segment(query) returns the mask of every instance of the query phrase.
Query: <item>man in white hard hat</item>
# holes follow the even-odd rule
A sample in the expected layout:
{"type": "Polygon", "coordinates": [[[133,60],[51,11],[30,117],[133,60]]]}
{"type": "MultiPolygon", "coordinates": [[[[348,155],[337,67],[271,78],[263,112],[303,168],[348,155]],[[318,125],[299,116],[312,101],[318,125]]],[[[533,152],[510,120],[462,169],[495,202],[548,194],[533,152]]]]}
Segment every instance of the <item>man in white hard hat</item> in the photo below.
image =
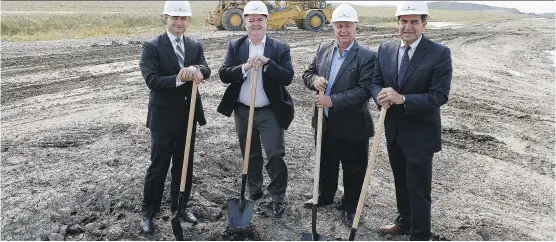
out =
{"type": "Polygon", "coordinates": [[[287,186],[288,174],[285,160],[284,130],[288,128],[293,119],[294,111],[293,101],[285,87],[291,83],[294,75],[291,59],[289,46],[282,42],[266,35],[268,10],[266,5],[260,1],[250,1],[245,5],[243,14],[247,35],[229,42],[228,49],[223,65],[219,70],[219,75],[222,82],[229,83],[217,111],[229,117],[234,112],[235,124],[242,155],[244,155],[248,124],[249,108],[251,101],[251,88],[253,72],[258,70],[254,118],[248,172],[249,196],[251,200],[257,200],[263,196],[263,178],[262,174],[263,164],[261,141],[268,159],[265,168],[271,180],[268,185],[267,190],[272,200],[272,212],[275,217],[280,217],[285,210],[284,201],[287,186]]]}
{"type": "MultiPolygon", "coordinates": [[[[376,53],[358,44],[355,38],[358,16],[356,10],[348,4],[340,4],[333,12],[331,21],[334,31],[335,40],[322,43],[318,48],[315,57],[303,75],[304,84],[311,90],[322,92],[315,95],[315,106],[312,124],[316,134],[317,122],[317,107],[323,107],[324,111],[320,171],[318,205],[331,205],[338,187],[339,165],[342,163],[344,192],[341,202],[341,217],[344,224],[348,226],[352,226],[355,213],[367,166],[369,138],[374,135],[373,121],[369,109],[370,94],[369,89],[374,68],[376,53]]],[[[303,205],[308,209],[312,206],[312,198],[303,205]]]]}
{"type": "MultiPolygon", "coordinates": [[[[197,220],[191,210],[185,210],[185,204],[182,208],[178,208],[178,199],[184,154],[190,101],[193,81],[199,83],[209,78],[211,72],[205,59],[202,44],[184,35],[189,25],[192,13],[189,1],[166,1],[163,13],[167,28],[166,32],[152,40],[144,43],[140,59],[140,66],[141,72],[150,91],[150,95],[148,107],[147,126],[150,130],[151,138],[151,163],[146,173],[142,206],[143,219],[141,226],[143,232],[149,234],[154,230],[153,218],[159,212],[164,188],[164,184],[171,160],[172,165],[171,174],[171,210],[184,209],[182,213],[184,220],[196,224],[197,220]]],[[[186,204],[191,192],[193,161],[196,127],[198,122],[201,126],[206,123],[200,96],[198,92],[195,111],[195,119],[191,141],[191,145],[185,193],[187,193],[186,204]]]]}
{"type": "Polygon", "coordinates": [[[441,150],[441,128],[440,107],[447,102],[452,78],[452,67],[450,51],[447,47],[427,39],[422,33],[425,29],[429,15],[427,4],[422,1],[408,1],[399,4],[395,15],[398,19],[399,39],[386,42],[379,47],[377,60],[371,88],[372,96],[376,103],[383,108],[388,108],[385,123],[385,132],[388,152],[395,183],[398,216],[393,224],[381,227],[380,231],[391,234],[410,234],[410,240],[430,240],[430,232],[432,162],[434,153],[441,150]]]}

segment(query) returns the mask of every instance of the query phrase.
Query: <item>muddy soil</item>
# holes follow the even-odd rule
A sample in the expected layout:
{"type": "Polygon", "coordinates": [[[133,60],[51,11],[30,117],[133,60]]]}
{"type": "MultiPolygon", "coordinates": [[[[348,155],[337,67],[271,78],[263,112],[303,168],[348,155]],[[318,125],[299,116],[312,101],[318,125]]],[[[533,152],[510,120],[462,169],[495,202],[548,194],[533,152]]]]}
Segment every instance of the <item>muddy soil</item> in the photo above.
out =
{"type": "MultiPolygon", "coordinates": [[[[151,237],[139,234],[140,211],[144,174],[150,162],[149,132],[145,125],[149,91],[140,74],[138,63],[142,41],[150,40],[152,35],[134,38],[112,38],[21,43],[2,42],[1,121],[2,128],[1,147],[2,168],[1,221],[1,240],[173,240],[169,219],[169,194],[165,193],[162,211],[156,218],[156,231],[151,237]]],[[[555,160],[554,58],[554,21],[532,18],[523,20],[467,25],[452,29],[430,29],[426,36],[451,48],[454,68],[452,87],[448,104],[442,107],[443,123],[443,150],[434,158],[432,225],[435,240],[555,240],[554,180],[555,160]]],[[[313,154],[311,119],[313,94],[302,85],[301,75],[314,55],[318,43],[333,38],[331,30],[315,33],[296,30],[269,33],[291,45],[295,79],[288,88],[296,104],[296,117],[286,134],[287,164],[290,171],[286,214],[280,219],[272,218],[267,193],[257,204],[252,227],[245,231],[234,231],[227,228],[226,200],[238,197],[242,162],[232,119],[217,113],[216,108],[226,87],[219,80],[217,72],[223,61],[228,41],[240,34],[228,32],[190,34],[203,41],[208,62],[213,73],[208,83],[200,87],[208,123],[198,130],[191,205],[200,220],[198,225],[183,224],[188,240],[299,240],[301,232],[310,231],[311,213],[301,205],[311,194],[313,154]]],[[[377,227],[393,220],[396,215],[393,179],[387,159],[386,149],[382,140],[357,236],[357,240],[407,240],[408,236],[386,236],[378,234],[377,227]]],[[[332,239],[347,240],[350,229],[342,224],[335,205],[319,209],[318,231],[332,239]]],[[[395,29],[362,26],[356,39],[375,51],[381,42],[394,38],[395,29]]],[[[374,119],[378,121],[378,113],[373,103],[372,108],[374,119]]],[[[337,201],[344,190],[340,185],[337,201]]]]}

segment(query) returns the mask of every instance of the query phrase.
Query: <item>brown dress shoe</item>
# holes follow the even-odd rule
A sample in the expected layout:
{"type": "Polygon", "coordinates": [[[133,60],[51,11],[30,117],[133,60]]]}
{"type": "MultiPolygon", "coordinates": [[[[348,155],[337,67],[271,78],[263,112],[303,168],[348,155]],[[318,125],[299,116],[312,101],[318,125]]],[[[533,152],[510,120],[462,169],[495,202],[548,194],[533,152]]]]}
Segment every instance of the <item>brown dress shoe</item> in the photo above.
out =
{"type": "Polygon", "coordinates": [[[401,227],[395,224],[391,224],[389,225],[383,226],[379,228],[379,231],[386,234],[408,234],[410,233],[410,229],[401,227]]]}

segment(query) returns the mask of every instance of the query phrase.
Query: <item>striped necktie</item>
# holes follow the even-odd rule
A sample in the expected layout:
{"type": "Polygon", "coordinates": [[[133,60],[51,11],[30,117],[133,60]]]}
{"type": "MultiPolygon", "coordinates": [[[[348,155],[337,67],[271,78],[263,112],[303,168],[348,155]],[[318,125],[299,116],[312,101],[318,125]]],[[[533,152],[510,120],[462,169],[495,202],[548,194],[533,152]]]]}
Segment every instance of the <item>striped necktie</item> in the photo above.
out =
{"type": "Polygon", "coordinates": [[[182,40],[181,38],[176,38],[177,45],[176,49],[177,49],[176,53],[178,60],[178,62],[181,68],[184,68],[184,58],[185,54],[184,51],[181,46],[182,40]]]}
{"type": "Polygon", "coordinates": [[[407,45],[405,48],[405,49],[401,62],[398,75],[398,88],[400,88],[403,84],[403,80],[406,70],[408,67],[410,62],[408,53],[411,48],[411,46],[407,45]]]}

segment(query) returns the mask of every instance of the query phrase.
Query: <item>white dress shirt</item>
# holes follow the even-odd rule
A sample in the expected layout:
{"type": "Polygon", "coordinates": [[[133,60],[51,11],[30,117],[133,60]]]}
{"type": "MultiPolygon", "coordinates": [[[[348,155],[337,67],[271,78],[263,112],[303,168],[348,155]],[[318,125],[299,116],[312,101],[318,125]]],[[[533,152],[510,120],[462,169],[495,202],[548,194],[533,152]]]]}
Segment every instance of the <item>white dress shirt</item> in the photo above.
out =
{"type": "MultiPolygon", "coordinates": [[[[405,42],[402,39],[400,46],[398,54],[398,74],[399,72],[401,63],[406,46],[405,42]]],[[[410,61],[418,45],[422,38],[422,34],[417,40],[410,45],[411,47],[411,48],[408,52],[409,59],[410,61]]]]}
{"type": "MultiPolygon", "coordinates": [[[[254,68],[252,68],[247,72],[242,68],[243,77],[246,78],[242,85],[238,99],[238,101],[250,107],[251,99],[252,75],[254,68]]],[[[262,67],[258,69],[257,81],[256,96],[255,103],[255,107],[262,107],[270,104],[270,103],[266,94],[263,87],[262,71],[262,67]]],[[[264,51],[266,40],[266,34],[259,44],[255,45],[248,37],[249,47],[249,56],[254,55],[252,54],[256,53],[264,57],[264,51]]]]}

